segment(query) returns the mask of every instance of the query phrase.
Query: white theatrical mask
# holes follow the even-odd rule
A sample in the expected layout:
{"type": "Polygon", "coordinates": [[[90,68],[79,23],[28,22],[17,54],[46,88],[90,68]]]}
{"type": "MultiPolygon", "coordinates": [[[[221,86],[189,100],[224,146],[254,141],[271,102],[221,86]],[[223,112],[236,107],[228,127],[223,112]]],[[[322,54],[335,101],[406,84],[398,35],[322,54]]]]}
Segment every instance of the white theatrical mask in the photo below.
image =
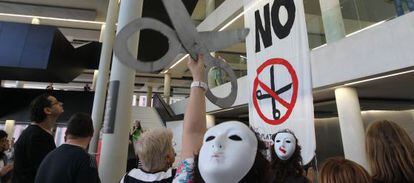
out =
{"type": "Polygon", "coordinates": [[[257,150],[258,141],[253,131],[243,123],[234,121],[228,121],[220,124],[209,129],[204,136],[203,144],[200,151],[198,162],[199,170],[203,180],[207,183],[237,183],[246,175],[254,164],[257,150]]]}
{"type": "Polygon", "coordinates": [[[282,132],[277,134],[274,140],[274,149],[276,153],[277,156],[282,160],[286,160],[290,158],[294,153],[296,148],[296,143],[297,143],[295,138],[291,133],[283,132],[282,132]]]}

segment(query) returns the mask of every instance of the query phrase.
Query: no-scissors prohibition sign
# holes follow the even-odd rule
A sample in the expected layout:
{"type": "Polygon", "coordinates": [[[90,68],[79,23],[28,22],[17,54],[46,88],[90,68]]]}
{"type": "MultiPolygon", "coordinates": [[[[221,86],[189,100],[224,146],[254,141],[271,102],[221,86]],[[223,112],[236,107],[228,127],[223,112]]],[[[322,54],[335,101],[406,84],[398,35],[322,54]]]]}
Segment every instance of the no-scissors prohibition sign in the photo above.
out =
{"type": "Polygon", "coordinates": [[[294,108],[297,99],[298,91],[298,78],[296,74],[295,70],[292,66],[288,61],[281,58],[272,58],[263,63],[262,65],[257,68],[257,75],[254,81],[253,86],[253,101],[254,107],[261,119],[267,123],[273,125],[279,125],[283,123],[288,119],[294,108]],[[274,77],[274,67],[283,67],[287,70],[289,75],[291,79],[291,83],[281,88],[276,89],[275,82],[279,79],[274,77]],[[259,105],[259,100],[271,100],[272,104],[272,117],[268,118],[263,112],[264,110],[259,107],[265,107],[259,105]],[[266,84],[259,80],[259,76],[263,70],[270,67],[270,85],[266,84]],[[285,99],[279,95],[281,94],[291,90],[292,94],[290,99],[285,99]],[[286,110],[282,115],[280,110],[279,109],[283,106],[286,110]],[[259,87],[265,91],[258,90],[259,87]]]}

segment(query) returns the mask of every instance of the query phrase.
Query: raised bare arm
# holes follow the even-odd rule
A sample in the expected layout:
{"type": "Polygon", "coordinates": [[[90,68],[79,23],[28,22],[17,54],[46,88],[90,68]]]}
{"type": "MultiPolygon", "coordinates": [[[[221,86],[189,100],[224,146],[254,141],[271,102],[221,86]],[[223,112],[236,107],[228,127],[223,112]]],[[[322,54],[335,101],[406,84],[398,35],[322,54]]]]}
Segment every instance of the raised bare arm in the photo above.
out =
{"type": "MultiPolygon", "coordinates": [[[[189,99],[184,116],[183,132],[182,141],[182,150],[181,159],[192,157],[197,154],[202,144],[204,134],[206,130],[206,118],[205,95],[205,90],[200,87],[191,87],[190,95],[189,99]]],[[[188,57],[188,67],[192,74],[194,81],[200,81],[205,82],[205,78],[204,74],[205,70],[203,56],[199,55],[197,61],[192,60],[191,57],[188,57]]]]}

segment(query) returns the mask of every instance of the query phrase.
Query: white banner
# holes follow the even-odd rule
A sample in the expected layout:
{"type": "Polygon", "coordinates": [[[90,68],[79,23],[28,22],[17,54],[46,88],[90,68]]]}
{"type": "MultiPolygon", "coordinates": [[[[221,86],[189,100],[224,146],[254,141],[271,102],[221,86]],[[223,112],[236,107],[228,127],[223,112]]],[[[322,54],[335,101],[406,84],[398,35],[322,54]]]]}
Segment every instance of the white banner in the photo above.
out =
{"type": "Polygon", "coordinates": [[[302,149],[303,164],[308,164],[314,156],[316,147],[315,138],[312,92],[309,51],[307,34],[303,4],[302,0],[244,0],[245,22],[245,26],[251,30],[246,40],[248,76],[250,84],[249,111],[250,124],[263,140],[265,140],[269,146],[271,142],[271,135],[282,129],[289,129],[294,132],[302,149]]]}

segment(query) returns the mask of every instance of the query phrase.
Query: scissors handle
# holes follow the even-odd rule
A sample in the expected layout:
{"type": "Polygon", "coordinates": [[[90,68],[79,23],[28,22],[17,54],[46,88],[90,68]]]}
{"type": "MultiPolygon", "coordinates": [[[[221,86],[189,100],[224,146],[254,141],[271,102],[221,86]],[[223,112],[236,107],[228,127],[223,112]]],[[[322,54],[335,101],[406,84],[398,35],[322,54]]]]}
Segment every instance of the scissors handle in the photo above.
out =
{"type": "Polygon", "coordinates": [[[161,22],[157,20],[149,18],[137,18],[129,23],[122,29],[118,32],[115,42],[114,49],[114,53],[119,61],[130,67],[131,67],[140,72],[155,72],[163,69],[168,66],[175,57],[181,52],[182,48],[175,31],[168,26],[161,22]],[[128,39],[133,36],[138,32],[145,29],[155,30],[162,34],[168,38],[169,48],[167,52],[162,57],[157,60],[149,62],[140,60],[130,53],[128,45],[128,39]]]}
{"type": "Polygon", "coordinates": [[[211,102],[220,107],[223,108],[231,107],[235,101],[237,96],[237,78],[235,74],[230,65],[216,58],[212,57],[207,48],[202,41],[201,37],[198,32],[183,4],[181,0],[162,0],[167,12],[171,18],[171,21],[176,31],[177,35],[183,46],[195,61],[198,54],[203,54],[205,62],[206,70],[206,78],[208,78],[208,71],[213,67],[217,67],[225,71],[230,78],[231,84],[231,91],[228,96],[223,98],[215,96],[209,88],[207,91],[206,96],[211,102]]]}
{"type": "Polygon", "coordinates": [[[234,71],[229,64],[216,58],[215,58],[208,54],[208,55],[205,59],[205,63],[211,63],[209,64],[205,64],[206,66],[206,78],[208,78],[208,73],[211,68],[216,67],[225,71],[229,77],[230,78],[231,88],[230,94],[224,98],[215,96],[211,91],[209,88],[206,93],[206,97],[214,104],[222,108],[226,108],[231,107],[234,103],[237,97],[238,86],[237,82],[237,78],[234,71]]]}
{"type": "MultiPolygon", "coordinates": [[[[175,30],[175,31],[163,23],[157,20],[146,18],[139,18],[131,22],[122,29],[117,35],[114,47],[114,52],[119,61],[141,72],[154,72],[165,68],[175,57],[179,53],[184,49],[195,60],[197,60],[197,55],[203,54],[205,62],[207,79],[208,77],[208,71],[213,67],[217,67],[225,71],[229,77],[231,82],[231,91],[229,95],[223,98],[215,96],[210,89],[206,92],[206,96],[211,102],[220,107],[223,108],[231,107],[236,100],[238,87],[235,73],[229,64],[211,56],[209,49],[204,43],[202,38],[198,32],[181,0],[162,0],[175,30]],[[169,50],[163,57],[155,61],[150,62],[146,62],[136,59],[136,57],[129,52],[128,45],[128,39],[137,32],[144,29],[150,29],[158,31],[169,39],[169,50]]],[[[244,37],[237,34],[228,44],[235,42],[233,41],[238,41],[237,37],[244,37]]],[[[245,35],[249,32],[245,30],[240,32],[241,35],[245,35]]],[[[228,34],[220,34],[222,37],[228,34]]],[[[221,47],[228,43],[224,44],[219,44],[221,47]]]]}
{"type": "Polygon", "coordinates": [[[275,120],[280,119],[280,110],[278,109],[274,109],[273,113],[273,117],[275,120]]]}
{"type": "Polygon", "coordinates": [[[261,90],[257,90],[256,93],[256,98],[260,100],[260,99],[264,98],[261,96],[263,96],[261,90]]]}

